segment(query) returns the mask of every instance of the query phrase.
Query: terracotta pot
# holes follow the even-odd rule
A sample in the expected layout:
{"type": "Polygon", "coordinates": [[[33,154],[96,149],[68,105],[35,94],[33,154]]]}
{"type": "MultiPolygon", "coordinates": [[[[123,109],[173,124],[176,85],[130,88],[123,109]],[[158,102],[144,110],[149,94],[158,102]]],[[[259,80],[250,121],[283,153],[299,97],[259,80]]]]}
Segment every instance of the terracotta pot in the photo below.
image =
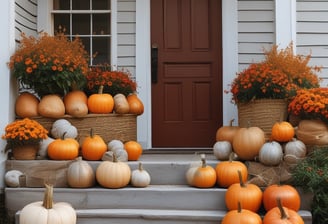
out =
{"type": "Polygon", "coordinates": [[[21,146],[13,148],[12,151],[14,159],[19,160],[35,160],[37,155],[38,149],[39,151],[39,146],[37,145],[23,145],[25,146],[21,146]]]}

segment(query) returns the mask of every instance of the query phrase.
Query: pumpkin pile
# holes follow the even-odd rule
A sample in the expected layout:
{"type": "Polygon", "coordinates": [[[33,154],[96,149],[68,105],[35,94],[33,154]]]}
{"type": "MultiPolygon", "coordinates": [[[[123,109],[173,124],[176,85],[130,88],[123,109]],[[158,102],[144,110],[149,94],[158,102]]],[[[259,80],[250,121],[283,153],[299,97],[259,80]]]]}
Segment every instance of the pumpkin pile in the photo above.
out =
{"type": "Polygon", "coordinates": [[[114,113],[121,114],[134,114],[138,116],[144,113],[144,106],[137,94],[131,94],[126,97],[124,94],[117,94],[113,96],[107,93],[102,92],[101,86],[98,93],[94,93],[87,97],[86,93],[80,90],[76,90],[69,92],[62,98],[60,96],[53,94],[45,95],[40,99],[31,93],[27,92],[21,93],[17,98],[15,104],[15,111],[16,115],[23,118],[41,116],[51,118],[61,118],[66,114],[75,117],[86,117],[89,113],[102,114],[114,113]]]}

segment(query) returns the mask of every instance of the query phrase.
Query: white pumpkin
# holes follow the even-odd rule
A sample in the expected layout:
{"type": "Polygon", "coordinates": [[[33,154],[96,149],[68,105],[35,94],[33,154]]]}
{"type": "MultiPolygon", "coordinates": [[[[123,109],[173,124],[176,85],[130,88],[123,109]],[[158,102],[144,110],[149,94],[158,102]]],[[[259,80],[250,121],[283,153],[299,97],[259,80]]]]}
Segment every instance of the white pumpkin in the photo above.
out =
{"type": "Polygon", "coordinates": [[[131,185],[135,187],[146,187],[150,184],[151,180],[151,178],[149,174],[146,170],[143,169],[142,163],[139,163],[138,169],[132,171],[131,176],[131,185]]]}
{"type": "Polygon", "coordinates": [[[24,174],[21,171],[17,170],[11,170],[6,172],[5,177],[4,176],[6,186],[11,187],[18,187],[20,186],[19,177],[24,174]]]}
{"type": "Polygon", "coordinates": [[[113,139],[115,140],[111,140],[108,144],[107,147],[108,145],[108,150],[111,151],[115,151],[119,149],[124,149],[124,144],[121,140],[113,139]]]}
{"type": "Polygon", "coordinates": [[[230,142],[228,141],[218,141],[214,144],[213,149],[213,153],[215,157],[219,160],[229,160],[230,155],[232,152],[232,146],[230,142]]]}
{"type": "Polygon", "coordinates": [[[48,137],[45,139],[41,140],[40,145],[40,147],[38,153],[39,159],[46,159],[48,154],[48,145],[56,139],[49,137],[48,137]]]}
{"type": "Polygon", "coordinates": [[[268,142],[264,143],[259,152],[259,160],[262,164],[272,166],[278,165],[282,161],[283,155],[283,151],[282,147],[279,143],[275,141],[270,141],[272,142],[268,142]]]}
{"type": "Polygon", "coordinates": [[[301,141],[297,139],[293,138],[292,140],[285,144],[284,149],[284,161],[286,161],[288,163],[296,163],[302,159],[306,156],[307,150],[306,145],[301,141]]]}
{"type": "Polygon", "coordinates": [[[71,124],[68,120],[64,119],[58,119],[53,123],[50,133],[51,131],[51,135],[55,138],[63,138],[64,135],[64,138],[73,138],[73,139],[77,138],[78,134],[78,131],[76,127],[71,124]]]}
{"type": "Polygon", "coordinates": [[[128,154],[126,150],[122,149],[118,149],[114,151],[108,151],[103,154],[102,159],[104,161],[112,161],[114,160],[114,156],[117,161],[123,162],[127,162],[128,160],[128,154]]]}

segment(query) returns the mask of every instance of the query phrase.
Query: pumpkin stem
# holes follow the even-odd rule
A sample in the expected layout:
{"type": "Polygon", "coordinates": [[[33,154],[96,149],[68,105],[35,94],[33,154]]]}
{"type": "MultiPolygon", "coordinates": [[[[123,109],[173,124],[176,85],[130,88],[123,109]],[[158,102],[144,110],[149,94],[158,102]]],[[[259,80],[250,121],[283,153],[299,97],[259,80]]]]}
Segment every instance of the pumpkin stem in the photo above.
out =
{"type": "Polygon", "coordinates": [[[277,198],[277,207],[279,208],[281,216],[281,219],[287,219],[289,218],[285,210],[282,205],[281,200],[280,198],[277,198]]]}
{"type": "Polygon", "coordinates": [[[45,190],[43,202],[43,207],[47,209],[51,209],[53,206],[53,185],[45,184],[45,190]]]}
{"type": "Polygon", "coordinates": [[[67,132],[64,132],[61,138],[63,141],[65,138],[65,134],[66,136],[67,132]]]}
{"type": "Polygon", "coordinates": [[[246,187],[245,183],[243,181],[242,174],[240,170],[236,171],[238,172],[238,175],[241,188],[242,187],[246,187]]]}
{"type": "Polygon", "coordinates": [[[143,166],[141,162],[139,162],[138,167],[139,171],[143,171],[143,166]]]}
{"type": "Polygon", "coordinates": [[[90,130],[90,137],[93,138],[94,136],[94,132],[92,127],[90,130]]]}
{"type": "Polygon", "coordinates": [[[229,155],[229,161],[230,163],[234,161],[234,152],[231,152],[229,155]]]}
{"type": "Polygon", "coordinates": [[[238,201],[238,204],[237,207],[238,205],[237,209],[238,213],[241,213],[242,211],[242,209],[240,201],[238,201]]]}
{"type": "Polygon", "coordinates": [[[232,127],[233,125],[233,123],[235,119],[234,118],[229,121],[229,126],[232,127]]]}
{"type": "Polygon", "coordinates": [[[98,94],[102,94],[103,92],[103,90],[104,86],[102,85],[100,85],[98,90],[98,94]]]}
{"type": "Polygon", "coordinates": [[[201,154],[202,168],[204,168],[208,165],[206,163],[205,154],[201,154]]]}

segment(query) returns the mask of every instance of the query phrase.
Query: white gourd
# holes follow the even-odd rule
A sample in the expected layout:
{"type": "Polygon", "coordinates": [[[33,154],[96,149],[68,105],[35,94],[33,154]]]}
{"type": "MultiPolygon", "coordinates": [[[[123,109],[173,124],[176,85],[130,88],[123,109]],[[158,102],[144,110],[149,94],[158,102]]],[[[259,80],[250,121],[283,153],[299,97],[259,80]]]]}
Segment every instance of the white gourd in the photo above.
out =
{"type": "Polygon", "coordinates": [[[78,131],[76,127],[71,124],[68,120],[64,119],[58,119],[53,123],[50,133],[51,131],[51,135],[55,138],[62,138],[63,136],[66,138],[73,138],[73,139],[77,138],[78,134],[78,131]],[[65,132],[65,137],[64,135],[65,132]]]}
{"type": "Polygon", "coordinates": [[[288,163],[296,163],[302,159],[306,156],[307,150],[306,145],[301,141],[297,139],[293,138],[292,141],[287,142],[284,147],[284,161],[288,163]]]}
{"type": "Polygon", "coordinates": [[[279,165],[282,160],[283,156],[283,152],[282,147],[278,142],[274,141],[270,142],[268,142],[264,143],[259,152],[259,160],[262,164],[272,166],[279,165]]]}
{"type": "Polygon", "coordinates": [[[41,140],[40,145],[40,147],[38,153],[39,159],[46,159],[48,154],[48,145],[56,139],[54,139],[50,137],[46,137],[48,138],[41,140]]]}
{"type": "Polygon", "coordinates": [[[219,160],[229,160],[230,155],[232,152],[232,146],[230,142],[228,141],[218,141],[214,144],[213,149],[213,153],[215,157],[219,160]]]}
{"type": "Polygon", "coordinates": [[[115,140],[111,140],[108,144],[108,150],[111,151],[115,151],[120,149],[124,149],[124,144],[121,140],[113,139],[115,140]]]}
{"type": "Polygon", "coordinates": [[[6,186],[11,187],[18,187],[20,186],[19,177],[24,174],[21,171],[17,170],[11,170],[6,172],[5,177],[4,176],[6,186]]]}
{"type": "Polygon", "coordinates": [[[139,165],[138,169],[132,171],[131,176],[131,185],[135,187],[146,187],[150,184],[151,180],[151,178],[149,174],[146,170],[143,169],[142,163],[139,163],[139,165]]]}

